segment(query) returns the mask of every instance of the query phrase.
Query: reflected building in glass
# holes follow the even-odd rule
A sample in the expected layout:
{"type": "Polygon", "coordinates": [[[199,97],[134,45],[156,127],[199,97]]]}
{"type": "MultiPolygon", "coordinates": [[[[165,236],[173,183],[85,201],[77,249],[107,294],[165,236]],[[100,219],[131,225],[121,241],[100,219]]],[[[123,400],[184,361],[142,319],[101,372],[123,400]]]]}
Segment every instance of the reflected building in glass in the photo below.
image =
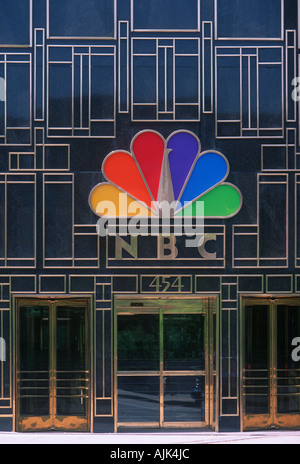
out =
{"type": "Polygon", "coordinates": [[[296,355],[300,333],[300,236],[299,232],[300,178],[299,104],[297,100],[299,7],[298,0],[0,0],[0,431],[49,431],[116,432],[126,430],[192,430],[234,431],[278,429],[300,429],[300,362],[296,355]],[[188,247],[189,233],[176,234],[175,218],[198,220],[204,216],[203,241],[188,247]],[[131,223],[139,209],[149,227],[156,220],[157,229],[136,235],[120,227],[131,223]],[[99,235],[99,221],[105,214],[117,220],[116,234],[99,235]],[[170,229],[166,232],[159,203],[172,203],[170,229]]]}

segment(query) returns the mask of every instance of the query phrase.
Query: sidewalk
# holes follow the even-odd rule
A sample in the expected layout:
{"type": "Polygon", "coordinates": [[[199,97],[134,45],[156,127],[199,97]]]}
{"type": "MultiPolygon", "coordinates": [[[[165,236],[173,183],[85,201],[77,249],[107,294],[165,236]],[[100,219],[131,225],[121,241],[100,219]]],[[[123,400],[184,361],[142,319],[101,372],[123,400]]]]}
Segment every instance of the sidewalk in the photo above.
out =
{"type": "Polygon", "coordinates": [[[136,445],[140,446],[150,444],[165,445],[163,444],[173,445],[177,444],[190,446],[198,444],[300,444],[300,432],[277,432],[226,433],[221,433],[217,434],[211,433],[183,433],[135,434],[130,433],[114,434],[97,434],[43,433],[45,434],[38,433],[34,434],[30,433],[23,434],[11,433],[0,433],[0,445],[3,444],[101,444],[117,446],[120,445],[136,445]]]}

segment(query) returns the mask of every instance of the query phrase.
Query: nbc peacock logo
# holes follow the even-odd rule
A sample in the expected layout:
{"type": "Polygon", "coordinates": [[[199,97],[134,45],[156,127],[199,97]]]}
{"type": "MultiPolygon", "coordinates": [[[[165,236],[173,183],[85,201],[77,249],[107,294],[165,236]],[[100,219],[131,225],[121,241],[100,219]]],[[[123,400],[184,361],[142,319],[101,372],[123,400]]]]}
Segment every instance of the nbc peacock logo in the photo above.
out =
{"type": "Polygon", "coordinates": [[[223,154],[214,150],[202,151],[200,140],[193,133],[183,130],[172,133],[167,139],[157,132],[148,130],[138,133],[131,142],[130,152],[122,150],[110,153],[105,159],[102,166],[102,172],[107,182],[99,184],[91,191],[89,198],[90,207],[97,216],[109,218],[159,218],[167,215],[171,218],[216,218],[223,219],[232,217],[238,213],[242,206],[242,195],[237,187],[226,181],[230,170],[228,161],[223,154]]]}

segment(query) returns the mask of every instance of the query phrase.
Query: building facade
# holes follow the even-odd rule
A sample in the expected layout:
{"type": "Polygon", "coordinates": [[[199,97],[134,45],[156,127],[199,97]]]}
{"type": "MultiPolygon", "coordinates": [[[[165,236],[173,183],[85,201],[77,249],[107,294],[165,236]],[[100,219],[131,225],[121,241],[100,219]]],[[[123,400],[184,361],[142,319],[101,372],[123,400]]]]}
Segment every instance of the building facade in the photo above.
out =
{"type": "Polygon", "coordinates": [[[300,159],[298,85],[298,5],[296,0],[0,0],[0,430],[22,432],[55,430],[97,432],[174,428],[222,431],[279,428],[300,428],[300,239],[298,220],[300,201],[300,159]],[[158,218],[158,234],[122,233],[119,223],[115,234],[100,236],[96,226],[103,213],[99,203],[112,200],[118,192],[126,196],[125,219],[129,223],[132,201],[137,200],[148,212],[148,224],[155,214],[148,200],[186,200],[188,215],[197,218],[197,204],[204,203],[204,237],[197,247],[187,246],[188,234],[176,234],[173,221],[167,234],[158,218]]]}

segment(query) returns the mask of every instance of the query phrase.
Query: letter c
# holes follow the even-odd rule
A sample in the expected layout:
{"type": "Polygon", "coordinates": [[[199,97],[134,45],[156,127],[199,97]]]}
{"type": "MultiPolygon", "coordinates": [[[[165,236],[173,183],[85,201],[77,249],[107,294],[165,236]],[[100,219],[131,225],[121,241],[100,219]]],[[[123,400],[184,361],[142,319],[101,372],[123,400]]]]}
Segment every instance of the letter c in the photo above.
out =
{"type": "Polygon", "coordinates": [[[204,259],[211,260],[217,259],[217,253],[209,253],[205,248],[206,243],[210,241],[214,241],[215,242],[217,241],[217,237],[216,234],[206,234],[204,237],[203,243],[202,244],[199,248],[199,252],[200,254],[204,259]]]}

